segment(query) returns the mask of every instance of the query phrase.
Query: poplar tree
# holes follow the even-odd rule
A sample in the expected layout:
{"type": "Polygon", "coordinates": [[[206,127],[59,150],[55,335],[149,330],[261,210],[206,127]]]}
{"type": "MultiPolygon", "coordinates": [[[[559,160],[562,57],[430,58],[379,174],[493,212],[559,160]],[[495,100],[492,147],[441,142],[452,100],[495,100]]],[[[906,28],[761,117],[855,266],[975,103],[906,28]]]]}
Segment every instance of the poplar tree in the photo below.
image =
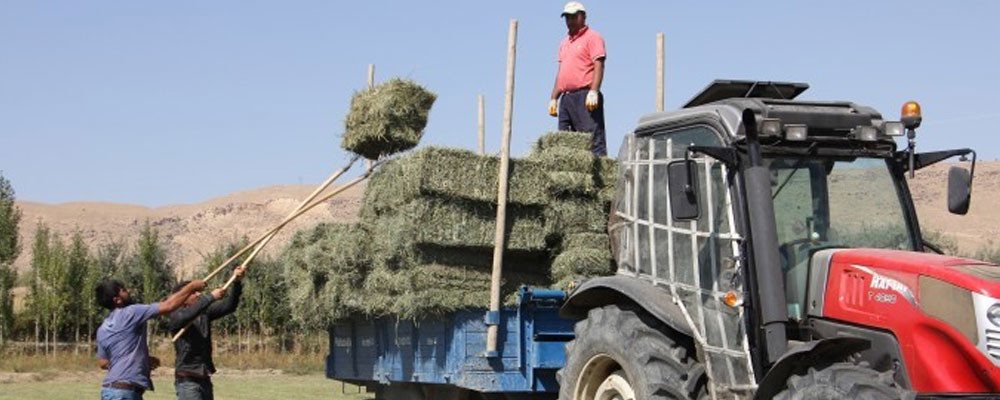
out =
{"type": "Polygon", "coordinates": [[[16,281],[16,272],[13,268],[13,263],[21,252],[18,230],[22,214],[15,204],[15,192],[10,182],[0,172],[0,347],[8,340],[13,323],[13,288],[16,281]]]}

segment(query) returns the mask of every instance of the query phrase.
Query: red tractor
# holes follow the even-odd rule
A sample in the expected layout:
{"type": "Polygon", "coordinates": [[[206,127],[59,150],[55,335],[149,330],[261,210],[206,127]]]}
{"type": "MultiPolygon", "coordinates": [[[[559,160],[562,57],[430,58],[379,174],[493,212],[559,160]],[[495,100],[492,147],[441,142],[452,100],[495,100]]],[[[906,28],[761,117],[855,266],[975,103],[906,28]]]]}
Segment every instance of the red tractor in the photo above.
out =
{"type": "Polygon", "coordinates": [[[558,373],[561,400],[629,400],[726,398],[799,399],[1000,398],[1000,265],[944,255],[921,231],[905,177],[922,168],[955,157],[967,166],[952,166],[948,176],[948,208],[954,214],[968,212],[976,153],[969,149],[915,153],[915,130],[920,124],[919,104],[906,103],[900,121],[887,121],[874,109],[848,102],[794,101],[807,84],[717,80],[680,110],[647,115],[621,145],[618,186],[609,227],[618,275],[588,280],[571,294],[561,313],[577,319],[574,339],[566,345],[566,366],[558,373]],[[897,150],[896,137],[907,136],[906,149],[897,150]]]}

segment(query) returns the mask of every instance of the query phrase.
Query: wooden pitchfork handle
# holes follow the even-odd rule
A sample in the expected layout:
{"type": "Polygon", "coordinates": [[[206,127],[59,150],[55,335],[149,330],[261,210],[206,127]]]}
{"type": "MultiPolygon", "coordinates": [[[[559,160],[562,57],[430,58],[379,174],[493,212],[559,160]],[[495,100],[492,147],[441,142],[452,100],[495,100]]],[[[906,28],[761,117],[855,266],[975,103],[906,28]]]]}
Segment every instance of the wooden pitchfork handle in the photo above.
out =
{"type": "MultiPolygon", "coordinates": [[[[384,159],[377,162],[362,175],[341,186],[311,203],[308,203],[347,170],[359,157],[355,156],[348,165],[333,174],[305,200],[282,222],[246,246],[221,265],[203,280],[207,281],[213,277],[231,262],[247,251],[251,247],[256,246],[251,254],[240,266],[246,267],[259,252],[273,237],[276,233],[291,221],[340,193],[369,177],[376,167],[386,160],[384,159]]],[[[176,342],[193,322],[193,319],[172,337],[171,341],[176,342]]],[[[227,289],[236,279],[235,273],[222,288],[227,289]]]]}

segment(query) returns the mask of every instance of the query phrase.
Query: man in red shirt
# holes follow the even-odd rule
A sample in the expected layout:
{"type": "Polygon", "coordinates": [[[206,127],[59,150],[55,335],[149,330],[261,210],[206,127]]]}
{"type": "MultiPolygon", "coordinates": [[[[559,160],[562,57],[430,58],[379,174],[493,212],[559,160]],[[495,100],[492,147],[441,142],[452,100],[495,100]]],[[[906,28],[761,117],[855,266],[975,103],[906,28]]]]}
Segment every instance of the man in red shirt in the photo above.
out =
{"type": "Polygon", "coordinates": [[[580,2],[571,1],[565,5],[562,15],[565,19],[569,34],[560,44],[558,54],[558,71],[549,106],[549,114],[554,117],[558,116],[558,128],[562,130],[592,133],[591,149],[595,155],[606,155],[606,146],[603,107],[603,97],[600,91],[603,78],[606,55],[603,36],[586,26],[586,10],[580,2]]]}

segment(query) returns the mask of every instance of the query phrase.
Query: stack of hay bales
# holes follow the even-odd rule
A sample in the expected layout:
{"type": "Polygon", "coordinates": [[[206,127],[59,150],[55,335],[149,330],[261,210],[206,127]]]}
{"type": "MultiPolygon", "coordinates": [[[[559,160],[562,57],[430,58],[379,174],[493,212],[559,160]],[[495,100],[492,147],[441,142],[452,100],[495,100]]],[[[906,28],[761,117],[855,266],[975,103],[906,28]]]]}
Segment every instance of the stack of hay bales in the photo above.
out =
{"type": "Polygon", "coordinates": [[[546,218],[552,251],[551,279],[558,288],[569,288],[574,281],[588,277],[608,275],[614,271],[607,231],[608,214],[614,191],[614,181],[617,171],[617,165],[613,159],[595,156],[591,151],[591,135],[587,133],[569,132],[554,132],[545,135],[538,141],[529,159],[535,160],[545,168],[551,182],[550,189],[552,198],[546,210],[546,218]]]}
{"type": "MultiPolygon", "coordinates": [[[[363,284],[365,313],[373,316],[394,315],[403,318],[413,318],[471,307],[482,307],[488,304],[495,229],[497,175],[499,160],[495,157],[481,156],[465,150],[438,148],[424,148],[405,157],[386,163],[373,176],[367,187],[361,215],[362,221],[371,235],[372,270],[363,284]]],[[[504,294],[509,297],[522,284],[548,286],[546,229],[544,206],[548,199],[548,179],[539,163],[514,159],[511,164],[504,272],[504,294]]]]}
{"type": "MultiPolygon", "coordinates": [[[[495,230],[497,173],[500,159],[464,150],[427,147],[383,164],[369,180],[358,224],[325,224],[297,233],[286,253],[286,271],[295,318],[308,326],[324,326],[351,315],[384,316],[412,319],[470,308],[482,308],[488,305],[495,230]]],[[[607,227],[609,201],[616,171],[614,160],[593,156],[589,150],[589,134],[558,132],[543,136],[528,159],[511,159],[502,294],[508,305],[515,300],[514,294],[521,285],[568,288],[574,280],[613,273],[607,227]]]]}

